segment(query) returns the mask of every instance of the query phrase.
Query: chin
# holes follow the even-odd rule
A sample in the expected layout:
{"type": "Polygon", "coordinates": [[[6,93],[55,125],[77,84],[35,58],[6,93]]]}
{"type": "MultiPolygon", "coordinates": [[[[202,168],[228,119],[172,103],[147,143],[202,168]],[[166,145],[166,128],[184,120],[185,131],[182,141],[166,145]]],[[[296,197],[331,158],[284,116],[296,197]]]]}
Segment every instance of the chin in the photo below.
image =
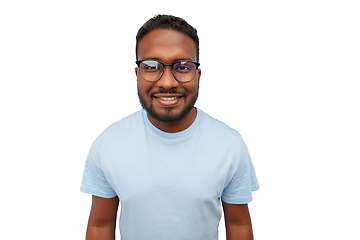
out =
{"type": "Polygon", "coordinates": [[[180,121],[192,110],[193,106],[188,106],[179,113],[173,113],[171,112],[175,109],[165,109],[165,113],[159,114],[161,113],[155,112],[153,108],[147,109],[145,109],[150,116],[156,120],[163,123],[175,123],[180,121]]]}
{"type": "Polygon", "coordinates": [[[153,103],[147,104],[144,99],[138,91],[138,93],[139,101],[144,110],[149,114],[149,116],[162,123],[175,123],[180,121],[193,109],[198,96],[198,94],[195,95],[191,100],[190,104],[186,105],[179,113],[175,113],[173,112],[177,109],[171,108],[165,108],[163,112],[164,113],[159,113],[159,112],[155,110],[153,103]]]}

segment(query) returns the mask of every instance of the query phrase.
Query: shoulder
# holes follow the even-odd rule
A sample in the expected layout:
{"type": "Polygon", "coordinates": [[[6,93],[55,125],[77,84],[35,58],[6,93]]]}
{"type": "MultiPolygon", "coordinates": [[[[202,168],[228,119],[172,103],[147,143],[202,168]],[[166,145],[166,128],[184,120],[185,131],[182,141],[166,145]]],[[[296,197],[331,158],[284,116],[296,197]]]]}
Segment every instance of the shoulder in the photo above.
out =
{"type": "Polygon", "coordinates": [[[203,122],[204,126],[210,129],[212,133],[222,134],[226,135],[228,137],[236,137],[234,138],[240,137],[240,135],[238,131],[229,126],[223,122],[219,120],[200,110],[202,112],[203,118],[203,122]]]}
{"type": "Polygon", "coordinates": [[[201,111],[203,116],[202,119],[203,125],[203,129],[206,134],[219,140],[219,141],[223,141],[227,143],[231,143],[236,145],[242,144],[243,140],[239,132],[226,124],[223,122],[219,120],[200,110],[201,111]]]}
{"type": "Polygon", "coordinates": [[[143,122],[143,115],[142,110],[140,110],[114,123],[109,126],[100,134],[99,138],[103,139],[103,141],[112,140],[115,138],[124,137],[129,135],[130,134],[135,134],[137,133],[135,132],[140,130],[143,122]]]}
{"type": "Polygon", "coordinates": [[[104,131],[104,133],[108,133],[115,132],[119,130],[125,130],[137,125],[141,123],[143,120],[142,110],[140,110],[114,123],[107,127],[104,131]]]}

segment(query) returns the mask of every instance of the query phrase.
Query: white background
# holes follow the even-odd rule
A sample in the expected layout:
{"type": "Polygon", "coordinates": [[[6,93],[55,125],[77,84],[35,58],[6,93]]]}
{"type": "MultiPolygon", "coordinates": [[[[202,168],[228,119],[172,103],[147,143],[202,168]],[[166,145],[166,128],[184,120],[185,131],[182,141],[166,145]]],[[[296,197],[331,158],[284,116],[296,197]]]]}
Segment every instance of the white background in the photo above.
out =
{"type": "MultiPolygon", "coordinates": [[[[247,144],[254,162],[261,189],[253,194],[254,201],[249,204],[253,222],[254,233],[257,240],[274,239],[280,240],[359,239],[360,210],[359,206],[360,114],[360,70],[360,10],[358,1],[322,1],[318,0],[288,1],[142,1],[82,1],[78,0],[48,1],[15,1],[5,0],[0,3],[0,97],[1,111],[0,138],[1,164],[0,173],[1,195],[0,214],[1,224],[0,239],[84,239],[92,197],[79,191],[85,159],[92,142],[110,124],[140,109],[136,93],[135,62],[135,34],[143,23],[158,13],[171,14],[182,17],[198,29],[200,40],[200,59],[202,71],[198,107],[239,131],[247,144]]],[[[220,224],[220,240],[225,240],[223,220],[220,224]]]]}

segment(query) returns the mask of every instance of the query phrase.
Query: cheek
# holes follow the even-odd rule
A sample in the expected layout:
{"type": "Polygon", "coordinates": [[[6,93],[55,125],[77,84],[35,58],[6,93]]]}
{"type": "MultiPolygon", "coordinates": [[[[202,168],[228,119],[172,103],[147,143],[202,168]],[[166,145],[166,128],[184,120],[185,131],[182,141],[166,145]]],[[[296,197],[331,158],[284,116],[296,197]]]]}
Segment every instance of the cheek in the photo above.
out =
{"type": "Polygon", "coordinates": [[[150,91],[152,88],[152,84],[138,79],[137,82],[137,86],[139,94],[140,93],[145,97],[147,97],[148,96],[150,91]]]}
{"type": "Polygon", "coordinates": [[[197,93],[198,89],[199,89],[199,85],[197,80],[193,82],[191,82],[191,86],[188,86],[187,89],[189,94],[193,94],[197,93]]]}

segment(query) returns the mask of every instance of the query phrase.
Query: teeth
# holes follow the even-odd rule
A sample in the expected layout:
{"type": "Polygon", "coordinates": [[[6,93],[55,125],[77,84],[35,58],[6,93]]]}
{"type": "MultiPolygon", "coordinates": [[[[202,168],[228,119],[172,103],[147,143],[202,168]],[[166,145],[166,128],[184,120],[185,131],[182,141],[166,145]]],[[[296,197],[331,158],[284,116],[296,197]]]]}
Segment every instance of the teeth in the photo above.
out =
{"type": "Polygon", "coordinates": [[[178,97],[159,97],[163,100],[170,101],[170,100],[174,100],[178,97]]]}

